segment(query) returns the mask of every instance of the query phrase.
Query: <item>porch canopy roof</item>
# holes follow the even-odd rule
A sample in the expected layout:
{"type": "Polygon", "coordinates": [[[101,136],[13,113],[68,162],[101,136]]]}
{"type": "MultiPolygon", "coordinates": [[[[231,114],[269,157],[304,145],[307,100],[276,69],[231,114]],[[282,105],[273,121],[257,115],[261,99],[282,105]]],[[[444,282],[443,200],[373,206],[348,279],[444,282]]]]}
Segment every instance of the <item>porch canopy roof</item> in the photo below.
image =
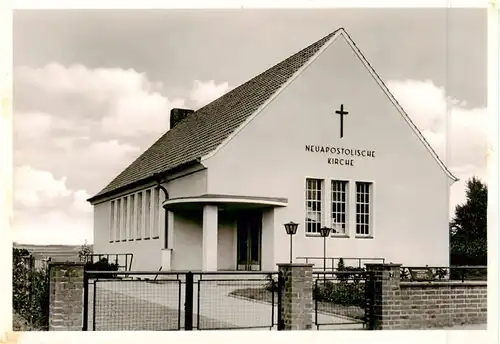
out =
{"type": "Polygon", "coordinates": [[[167,200],[162,203],[163,208],[173,211],[178,210],[195,210],[202,209],[204,205],[210,204],[214,205],[218,205],[220,210],[231,210],[255,208],[282,207],[286,207],[288,204],[288,198],[264,197],[232,195],[208,194],[203,195],[188,197],[173,198],[167,200]]]}

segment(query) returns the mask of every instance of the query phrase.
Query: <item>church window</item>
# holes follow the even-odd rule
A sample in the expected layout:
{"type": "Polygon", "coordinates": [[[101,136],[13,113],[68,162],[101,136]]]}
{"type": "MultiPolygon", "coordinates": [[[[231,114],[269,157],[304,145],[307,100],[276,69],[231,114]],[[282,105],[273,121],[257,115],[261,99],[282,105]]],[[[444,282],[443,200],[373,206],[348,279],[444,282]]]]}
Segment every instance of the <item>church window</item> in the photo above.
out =
{"type": "Polygon", "coordinates": [[[120,233],[121,235],[121,212],[122,214],[121,207],[121,199],[118,199],[116,202],[116,222],[115,233],[116,237],[115,242],[117,242],[121,240],[120,233]]]}
{"type": "Polygon", "coordinates": [[[109,241],[110,243],[114,241],[115,239],[115,201],[111,201],[110,204],[110,217],[109,234],[110,232],[109,241]]]}
{"type": "Polygon", "coordinates": [[[159,236],[159,188],[154,188],[152,189],[153,197],[153,210],[152,208],[153,217],[152,232],[151,234],[153,239],[158,238],[159,236]]]}
{"type": "Polygon", "coordinates": [[[129,240],[133,240],[134,236],[135,222],[136,212],[135,195],[131,195],[129,196],[130,210],[130,220],[128,230],[128,238],[129,240]]]}
{"type": "Polygon", "coordinates": [[[331,210],[332,224],[333,234],[346,234],[346,222],[348,191],[348,185],[346,181],[341,181],[333,180],[331,183],[331,200],[332,206],[331,210]]]}
{"type": "Polygon", "coordinates": [[[363,182],[356,182],[356,235],[361,236],[370,236],[371,212],[371,183],[363,182]]]}
{"type": "Polygon", "coordinates": [[[136,231],[136,239],[142,239],[142,229],[143,209],[143,195],[140,191],[137,195],[137,212],[136,231]]]}
{"type": "Polygon", "coordinates": [[[127,197],[124,197],[122,202],[123,204],[123,212],[122,231],[121,241],[126,241],[127,237],[128,218],[128,201],[127,197]]]}
{"type": "Polygon", "coordinates": [[[145,214],[144,212],[145,220],[145,239],[149,239],[150,238],[151,230],[151,190],[146,190],[145,195],[145,214]]]}
{"type": "Polygon", "coordinates": [[[322,202],[323,198],[322,191],[322,180],[318,179],[306,179],[306,193],[305,197],[306,201],[306,214],[305,219],[306,233],[312,234],[318,234],[321,226],[322,212],[322,202]]]}

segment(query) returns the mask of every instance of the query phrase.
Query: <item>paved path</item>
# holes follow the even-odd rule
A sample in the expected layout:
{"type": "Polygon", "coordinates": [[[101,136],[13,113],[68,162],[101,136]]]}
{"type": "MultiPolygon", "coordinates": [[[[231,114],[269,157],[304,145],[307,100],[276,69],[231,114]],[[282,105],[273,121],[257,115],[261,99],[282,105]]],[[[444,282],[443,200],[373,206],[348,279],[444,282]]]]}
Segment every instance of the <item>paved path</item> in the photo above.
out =
{"type": "MultiPolygon", "coordinates": [[[[265,280],[241,280],[229,282],[225,282],[210,280],[204,280],[194,284],[193,297],[193,326],[198,328],[197,319],[197,314],[205,318],[199,329],[211,329],[224,324],[224,328],[240,328],[260,326],[270,329],[277,320],[277,307],[266,303],[229,296],[229,293],[237,289],[248,288],[262,288],[265,280]]],[[[155,283],[140,281],[103,281],[97,283],[97,293],[102,289],[130,297],[165,306],[173,310],[184,309],[185,285],[177,281],[171,281],[159,283],[155,283]],[[179,293],[181,302],[179,303],[179,293]]],[[[353,320],[319,313],[317,322],[326,324],[333,323],[349,323],[353,320]]],[[[319,329],[362,329],[362,324],[347,324],[331,326],[323,325],[319,329]]],[[[180,327],[184,327],[184,317],[182,316],[180,327]]],[[[314,319],[314,312],[310,315],[314,319]]],[[[137,318],[142,316],[138,313],[137,318]]]]}

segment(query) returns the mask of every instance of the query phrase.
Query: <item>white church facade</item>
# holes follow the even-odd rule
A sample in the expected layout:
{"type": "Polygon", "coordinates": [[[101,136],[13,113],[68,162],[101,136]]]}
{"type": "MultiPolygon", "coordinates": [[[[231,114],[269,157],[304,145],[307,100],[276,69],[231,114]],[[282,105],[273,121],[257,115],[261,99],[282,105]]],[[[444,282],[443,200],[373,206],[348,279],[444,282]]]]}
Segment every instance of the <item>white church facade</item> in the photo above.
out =
{"type": "Polygon", "coordinates": [[[327,239],[327,257],[375,257],[410,266],[449,266],[449,189],[456,179],[442,162],[369,64],[344,29],[339,29],[196,111],[172,109],[170,129],[156,142],[100,192],[89,200],[94,207],[94,251],[98,253],[134,253],[132,270],[234,270],[247,269],[271,271],[276,269],[276,263],[289,262],[289,240],[283,224],[293,221],[299,224],[297,233],[293,237],[293,257],[323,257],[323,240],[319,235],[319,228],[326,226],[334,229],[327,239]]]}

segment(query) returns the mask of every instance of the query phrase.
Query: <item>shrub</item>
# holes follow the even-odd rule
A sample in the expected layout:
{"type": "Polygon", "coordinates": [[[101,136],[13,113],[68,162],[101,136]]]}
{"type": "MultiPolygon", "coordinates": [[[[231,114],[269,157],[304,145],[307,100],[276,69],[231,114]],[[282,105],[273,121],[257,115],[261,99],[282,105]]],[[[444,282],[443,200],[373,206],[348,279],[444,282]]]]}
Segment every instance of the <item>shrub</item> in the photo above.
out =
{"type": "Polygon", "coordinates": [[[315,300],[329,302],[345,306],[353,306],[364,307],[365,299],[364,284],[351,282],[341,281],[334,283],[330,281],[325,281],[325,283],[318,281],[313,291],[313,297],[315,300]]]}
{"type": "MultiPolygon", "coordinates": [[[[100,260],[96,262],[88,261],[85,265],[85,270],[90,271],[118,271],[118,263],[112,263],[108,262],[107,258],[101,258],[100,260]]],[[[116,274],[109,273],[111,274],[101,274],[97,276],[100,278],[116,278],[116,274]]]]}
{"type": "Polygon", "coordinates": [[[266,278],[266,280],[265,289],[270,292],[272,292],[276,291],[278,286],[278,282],[277,279],[273,278],[273,276],[272,274],[268,274],[266,278]]]}
{"type": "Polygon", "coordinates": [[[13,248],[13,308],[21,317],[25,319],[28,324],[35,329],[44,330],[48,329],[49,281],[48,270],[46,267],[37,269],[33,268],[34,259],[27,250],[13,248]]]}
{"type": "Polygon", "coordinates": [[[365,269],[359,267],[345,266],[343,258],[340,258],[337,267],[337,271],[344,272],[336,274],[337,279],[335,282],[330,280],[323,281],[318,280],[313,291],[313,297],[315,300],[329,302],[345,306],[353,306],[364,307],[365,298],[364,283],[360,283],[362,278],[361,272],[365,271],[365,269]]]}

